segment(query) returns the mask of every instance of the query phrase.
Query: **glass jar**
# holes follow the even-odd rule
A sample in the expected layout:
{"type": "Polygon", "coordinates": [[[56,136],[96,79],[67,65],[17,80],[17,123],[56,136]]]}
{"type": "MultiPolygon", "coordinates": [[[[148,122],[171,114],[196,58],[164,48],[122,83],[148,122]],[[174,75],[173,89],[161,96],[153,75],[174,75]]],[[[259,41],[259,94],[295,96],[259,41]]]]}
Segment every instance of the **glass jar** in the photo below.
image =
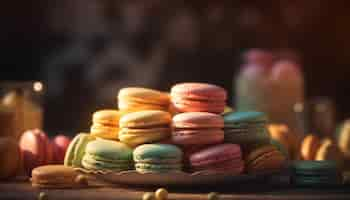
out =
{"type": "Polygon", "coordinates": [[[43,128],[43,114],[42,99],[44,92],[44,87],[43,83],[37,81],[35,82],[29,82],[11,81],[9,82],[4,82],[0,83],[0,127],[1,131],[0,136],[9,136],[14,138],[18,140],[22,133],[27,130],[36,128],[41,129],[43,128]]]}

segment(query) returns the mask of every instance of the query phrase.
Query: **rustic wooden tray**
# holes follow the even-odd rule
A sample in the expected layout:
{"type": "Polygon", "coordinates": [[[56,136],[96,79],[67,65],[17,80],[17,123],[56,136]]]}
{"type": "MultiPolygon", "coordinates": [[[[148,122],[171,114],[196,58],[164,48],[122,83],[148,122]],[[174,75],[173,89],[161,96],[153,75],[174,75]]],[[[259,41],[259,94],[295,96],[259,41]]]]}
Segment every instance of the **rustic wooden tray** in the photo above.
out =
{"type": "Polygon", "coordinates": [[[238,184],[261,181],[269,177],[279,173],[278,171],[268,172],[256,174],[239,174],[241,175],[226,173],[215,173],[207,171],[203,171],[192,173],[181,172],[161,173],[150,173],[142,174],[135,171],[110,172],[106,171],[91,171],[79,168],[75,169],[91,178],[103,181],[114,184],[132,185],[143,186],[205,186],[223,184],[238,184]]]}

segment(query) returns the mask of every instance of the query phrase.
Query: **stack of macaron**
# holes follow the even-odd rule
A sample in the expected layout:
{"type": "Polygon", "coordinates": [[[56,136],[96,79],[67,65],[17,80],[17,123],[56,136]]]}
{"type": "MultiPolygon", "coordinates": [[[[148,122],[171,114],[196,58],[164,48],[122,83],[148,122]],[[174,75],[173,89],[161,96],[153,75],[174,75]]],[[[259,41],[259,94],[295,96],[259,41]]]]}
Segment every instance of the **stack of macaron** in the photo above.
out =
{"type": "MultiPolygon", "coordinates": [[[[249,150],[255,150],[255,148],[270,144],[270,139],[265,127],[267,122],[265,115],[257,112],[235,113],[226,106],[227,93],[222,87],[205,83],[180,83],[171,88],[170,94],[155,90],[137,87],[131,87],[120,89],[118,96],[118,109],[100,110],[93,114],[93,123],[90,134],[80,134],[75,137],[69,147],[65,157],[65,166],[84,168],[88,170],[111,171],[135,170],[141,173],[156,172],[167,172],[187,170],[191,172],[202,171],[210,173],[223,173],[239,174],[244,171],[245,165],[244,155],[249,153],[245,148],[249,146],[249,150]]],[[[277,149],[269,146],[268,151],[264,151],[256,156],[259,162],[253,161],[259,167],[259,171],[263,170],[265,165],[267,170],[279,167],[284,157],[279,154],[277,149]],[[265,163],[269,161],[273,162],[273,166],[265,163]]]]}
{"type": "Polygon", "coordinates": [[[119,119],[120,115],[118,111],[116,110],[102,110],[95,112],[93,115],[93,124],[90,131],[91,135],[95,136],[96,137],[107,139],[116,140],[118,139],[119,127],[119,119]]]}

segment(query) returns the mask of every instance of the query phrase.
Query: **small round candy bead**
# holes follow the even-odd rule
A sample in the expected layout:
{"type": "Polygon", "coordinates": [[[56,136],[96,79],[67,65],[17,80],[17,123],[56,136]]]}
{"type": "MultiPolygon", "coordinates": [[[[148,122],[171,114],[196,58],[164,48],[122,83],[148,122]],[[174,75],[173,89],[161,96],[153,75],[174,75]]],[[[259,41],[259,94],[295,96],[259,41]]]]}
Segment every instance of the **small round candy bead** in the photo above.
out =
{"type": "Polygon", "coordinates": [[[167,200],[168,198],[168,191],[166,190],[167,189],[161,188],[157,190],[155,194],[157,200],[167,200]]]}
{"type": "Polygon", "coordinates": [[[86,177],[83,175],[78,175],[75,180],[76,182],[77,183],[83,185],[88,185],[88,181],[86,177]]]}
{"type": "Polygon", "coordinates": [[[48,195],[44,192],[40,192],[38,196],[38,200],[48,200],[48,195]]]}
{"type": "Polygon", "coordinates": [[[218,193],[212,192],[208,194],[208,200],[219,200],[219,196],[218,193]]]}
{"type": "Polygon", "coordinates": [[[155,197],[153,193],[147,192],[148,193],[144,193],[142,199],[143,200],[155,200],[155,197]]]}

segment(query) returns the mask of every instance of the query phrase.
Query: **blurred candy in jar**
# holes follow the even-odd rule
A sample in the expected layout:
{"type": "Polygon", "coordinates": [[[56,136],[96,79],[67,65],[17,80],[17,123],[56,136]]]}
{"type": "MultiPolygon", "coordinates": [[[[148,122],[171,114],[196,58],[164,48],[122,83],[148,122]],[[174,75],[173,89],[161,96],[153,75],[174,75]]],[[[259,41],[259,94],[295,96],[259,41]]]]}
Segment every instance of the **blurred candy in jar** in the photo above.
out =
{"type": "Polygon", "coordinates": [[[273,67],[270,75],[271,85],[270,84],[271,89],[269,107],[269,116],[271,121],[275,123],[283,123],[288,125],[293,131],[297,131],[300,127],[295,115],[294,107],[297,103],[304,102],[304,79],[300,67],[297,63],[287,60],[282,60],[275,63],[273,67]]]}
{"type": "Polygon", "coordinates": [[[8,92],[3,98],[1,104],[6,107],[15,113],[14,125],[15,133],[14,137],[18,140],[22,133],[27,130],[31,129],[42,128],[43,116],[43,111],[41,107],[30,99],[29,97],[25,95],[25,89],[19,89],[8,92]]]}
{"type": "Polygon", "coordinates": [[[20,154],[16,140],[10,137],[0,137],[0,180],[3,179],[9,178],[16,175],[17,174],[19,169],[20,169],[20,154]]]}
{"type": "Polygon", "coordinates": [[[14,127],[15,119],[15,115],[14,111],[2,105],[0,105],[0,137],[10,137],[15,138],[15,131],[14,127]]]}
{"type": "Polygon", "coordinates": [[[58,135],[52,139],[51,143],[53,151],[53,159],[52,163],[59,164],[63,164],[64,160],[65,154],[71,141],[69,137],[62,135],[58,135]]]}
{"type": "Polygon", "coordinates": [[[269,101],[270,85],[268,77],[268,70],[260,65],[252,64],[244,65],[237,77],[236,76],[235,89],[236,94],[235,97],[236,109],[239,111],[250,111],[254,110],[264,112],[268,110],[267,106],[269,101]]]}

